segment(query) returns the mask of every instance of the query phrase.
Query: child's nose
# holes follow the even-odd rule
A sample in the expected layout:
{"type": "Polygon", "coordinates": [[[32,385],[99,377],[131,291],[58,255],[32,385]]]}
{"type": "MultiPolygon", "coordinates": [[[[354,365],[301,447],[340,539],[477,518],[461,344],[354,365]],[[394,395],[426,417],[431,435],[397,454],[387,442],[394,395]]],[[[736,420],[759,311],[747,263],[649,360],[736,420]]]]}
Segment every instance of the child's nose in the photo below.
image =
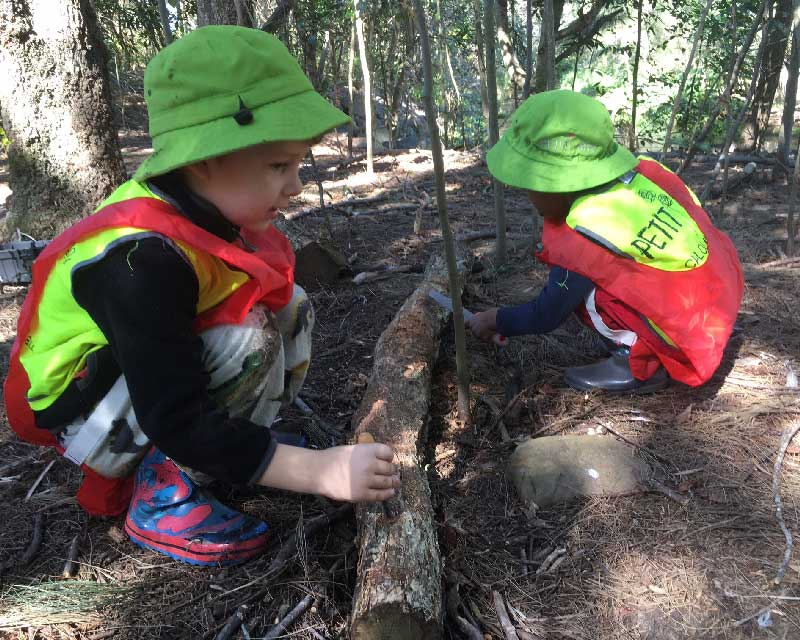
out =
{"type": "Polygon", "coordinates": [[[295,196],[299,194],[302,190],[303,184],[300,178],[299,171],[293,173],[292,178],[287,182],[284,188],[285,195],[290,196],[295,196]]]}

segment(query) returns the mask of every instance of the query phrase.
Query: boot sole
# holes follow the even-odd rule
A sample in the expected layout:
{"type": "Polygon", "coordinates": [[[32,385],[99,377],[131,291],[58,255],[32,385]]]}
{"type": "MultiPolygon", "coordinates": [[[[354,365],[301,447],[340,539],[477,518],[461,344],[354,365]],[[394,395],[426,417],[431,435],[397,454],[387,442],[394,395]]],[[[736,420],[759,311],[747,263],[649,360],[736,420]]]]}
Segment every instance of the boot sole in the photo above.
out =
{"type": "Polygon", "coordinates": [[[186,545],[176,544],[174,537],[140,529],[126,517],[124,528],[129,537],[137,546],[164,554],[182,562],[202,566],[230,566],[243,563],[260,555],[264,552],[269,537],[267,532],[238,544],[233,549],[231,544],[190,542],[186,545]]]}

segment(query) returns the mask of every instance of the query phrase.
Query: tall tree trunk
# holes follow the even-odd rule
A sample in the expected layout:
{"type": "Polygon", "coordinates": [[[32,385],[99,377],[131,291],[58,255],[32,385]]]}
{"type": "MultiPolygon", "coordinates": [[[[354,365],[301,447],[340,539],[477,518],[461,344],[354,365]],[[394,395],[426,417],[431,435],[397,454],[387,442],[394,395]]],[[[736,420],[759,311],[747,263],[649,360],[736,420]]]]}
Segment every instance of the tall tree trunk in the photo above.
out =
{"type": "Polygon", "coordinates": [[[363,80],[364,105],[365,113],[365,129],[367,144],[367,173],[373,174],[373,144],[372,133],[373,127],[370,71],[369,71],[366,45],[363,30],[363,22],[359,5],[359,0],[354,0],[355,16],[355,27],[359,50],[359,54],[363,80]]]}
{"type": "Polygon", "coordinates": [[[752,115],[753,145],[756,150],[761,148],[768,126],[774,98],[779,82],[781,71],[784,61],[792,23],[792,0],[777,0],[775,7],[775,15],[769,22],[767,33],[767,43],[762,61],[763,72],[754,69],[754,73],[759,73],[759,81],[755,92],[752,115]]]}
{"type": "MultiPolygon", "coordinates": [[[[563,11],[564,0],[545,0],[540,30],[540,37],[537,52],[537,58],[534,85],[534,92],[538,93],[547,90],[549,86],[554,86],[555,64],[555,44],[563,11]],[[548,37],[549,28],[548,21],[552,26],[553,37],[548,37]],[[552,21],[548,15],[549,11],[548,2],[552,8],[552,21]]],[[[569,27],[564,30],[572,33],[569,27]]]]}
{"type": "Polygon", "coordinates": [[[694,35],[692,48],[685,68],[674,100],[668,125],[666,130],[663,148],[663,154],[667,153],[675,120],[687,80],[692,68],[693,62],[696,54],[703,34],[706,16],[714,0],[708,0],[700,16],[697,28],[694,35]]]}
{"type": "Polygon", "coordinates": [[[426,22],[421,0],[413,0],[419,29],[424,73],[423,99],[431,140],[431,146],[436,182],[437,206],[446,258],[450,293],[453,305],[453,317],[456,351],[458,412],[460,420],[470,424],[469,365],[466,353],[464,320],[460,294],[461,286],[459,280],[454,242],[447,214],[444,165],[432,97],[433,74],[426,22]]]}
{"type": "Polygon", "coordinates": [[[516,55],[511,37],[512,32],[509,26],[508,15],[508,5],[507,0],[496,0],[498,21],[497,28],[497,38],[501,49],[503,65],[506,69],[514,90],[523,88],[525,80],[525,72],[516,55]]]}
{"type": "MultiPolygon", "coordinates": [[[[496,73],[494,26],[494,0],[484,0],[484,24],[486,59],[487,90],[489,113],[489,146],[495,146],[499,137],[496,73]]],[[[495,257],[498,264],[504,264],[507,258],[506,243],[506,220],[503,185],[493,177],[492,179],[494,192],[496,223],[496,253],[495,257]]]]}
{"type": "Polygon", "coordinates": [[[171,43],[173,39],[172,32],[169,23],[169,16],[166,5],[166,0],[157,0],[157,3],[161,22],[164,33],[164,39],[167,45],[171,43]]]}
{"type": "Polygon", "coordinates": [[[56,3],[45,0],[0,0],[0,102],[2,123],[11,142],[8,154],[12,193],[7,225],[10,230],[18,227],[33,235],[51,236],[91,211],[126,177],[112,115],[107,58],[92,2],[88,0],[66,0],[56,3]]]}
{"type": "Polygon", "coordinates": [[[348,123],[348,159],[353,158],[353,141],[355,121],[354,94],[353,71],[354,73],[354,58],[356,33],[355,20],[351,27],[351,34],[349,51],[348,72],[348,89],[349,101],[348,112],[350,116],[350,120],[348,123]]]}
{"type": "Polygon", "coordinates": [[[790,55],[787,64],[788,74],[785,91],[784,106],[778,151],[773,171],[773,180],[788,173],[789,151],[792,147],[792,134],[797,96],[798,82],[798,77],[800,70],[800,0],[793,0],[792,42],[790,55]]]}
{"type": "Polygon", "coordinates": [[[638,99],[638,76],[640,60],[641,48],[642,16],[643,0],[639,0],[637,10],[637,37],[635,49],[633,65],[632,88],[631,119],[629,134],[629,149],[634,153],[636,149],[636,122],[638,99]]]}
{"type": "Polygon", "coordinates": [[[236,8],[236,4],[234,0],[197,0],[197,23],[198,27],[219,24],[235,25],[238,24],[238,17],[236,8]]]}
{"type": "Polygon", "coordinates": [[[484,48],[485,39],[483,35],[481,0],[473,0],[473,8],[476,36],[477,60],[479,75],[482,110],[484,117],[488,123],[489,113],[487,87],[485,46],[484,48]]]}
{"type": "Polygon", "coordinates": [[[767,0],[762,0],[753,22],[752,26],[728,74],[725,90],[718,100],[707,120],[703,128],[692,141],[687,150],[687,154],[676,173],[680,174],[688,167],[699,144],[704,141],[711,131],[716,120],[719,116],[723,107],[730,104],[731,94],[737,82],[742,63],[750,49],[764,17],[767,0]]]}
{"type": "MultiPolygon", "coordinates": [[[[759,77],[753,74],[747,95],[738,115],[730,118],[730,124],[727,130],[722,152],[712,173],[700,198],[701,205],[703,205],[710,194],[713,184],[727,161],[731,146],[736,138],[742,123],[746,116],[752,102],[759,77]]],[[[762,39],[757,53],[756,60],[755,69],[765,71],[762,66],[763,60],[767,46],[767,24],[765,20],[762,31],[762,39]]]]}
{"type": "Polygon", "coordinates": [[[261,27],[262,30],[271,33],[275,33],[286,24],[289,14],[294,8],[294,0],[281,0],[261,27]]]}
{"type": "Polygon", "coordinates": [[[526,50],[525,81],[523,89],[523,99],[527,98],[531,93],[531,80],[533,71],[532,46],[532,36],[533,26],[532,17],[533,13],[532,8],[532,0],[527,0],[526,5],[526,50]]]}

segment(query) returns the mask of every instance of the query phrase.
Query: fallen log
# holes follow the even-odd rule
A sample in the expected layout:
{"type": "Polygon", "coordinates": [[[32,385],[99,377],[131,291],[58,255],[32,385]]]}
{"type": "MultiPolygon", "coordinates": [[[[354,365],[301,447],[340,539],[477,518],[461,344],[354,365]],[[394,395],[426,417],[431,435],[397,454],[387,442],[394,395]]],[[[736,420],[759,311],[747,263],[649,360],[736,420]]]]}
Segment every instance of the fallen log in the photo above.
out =
{"type": "MultiPolygon", "coordinates": [[[[432,287],[446,291],[448,280],[444,258],[436,256],[429,264],[422,283],[406,301],[376,344],[373,370],[365,395],[353,419],[355,441],[372,439],[392,446],[401,477],[401,489],[393,500],[396,508],[386,509],[380,504],[362,504],[357,507],[359,560],[350,631],[352,640],[427,640],[441,637],[443,616],[442,571],[428,484],[422,462],[429,406],[432,372],[439,350],[439,336],[447,318],[447,313],[427,296],[432,287]]],[[[466,260],[459,259],[459,274],[467,273],[466,260]]]]}
{"type": "Polygon", "coordinates": [[[349,266],[346,257],[335,247],[327,243],[319,241],[307,235],[300,225],[292,220],[279,219],[274,221],[273,225],[287,237],[292,245],[296,256],[295,281],[307,291],[311,291],[334,282],[345,272],[349,271],[349,266]]]}

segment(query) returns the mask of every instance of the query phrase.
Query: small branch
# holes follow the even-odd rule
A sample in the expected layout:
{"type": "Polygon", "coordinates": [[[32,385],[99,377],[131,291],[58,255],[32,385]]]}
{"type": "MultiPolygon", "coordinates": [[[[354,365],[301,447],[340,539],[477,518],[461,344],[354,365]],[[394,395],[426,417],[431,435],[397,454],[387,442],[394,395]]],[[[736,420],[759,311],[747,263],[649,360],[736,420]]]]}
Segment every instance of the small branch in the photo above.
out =
{"type": "Polygon", "coordinates": [[[353,284],[358,285],[383,279],[390,277],[395,274],[408,273],[421,273],[425,270],[423,265],[400,265],[398,266],[389,266],[379,271],[370,271],[358,273],[352,280],[353,284]]]}
{"type": "Polygon", "coordinates": [[[20,567],[27,565],[35,556],[37,554],[43,538],[44,518],[44,514],[40,513],[37,513],[34,518],[33,531],[31,541],[27,549],[15,564],[20,567]]]}
{"type": "Polygon", "coordinates": [[[223,627],[217,635],[215,640],[229,640],[242,624],[244,619],[244,616],[248,608],[246,604],[242,604],[237,609],[228,619],[223,627]]]}
{"type": "Polygon", "coordinates": [[[36,479],[33,484],[28,491],[24,499],[25,502],[29,501],[36,489],[42,481],[48,472],[54,464],[56,460],[52,459],[47,465],[39,475],[36,479]]]}
{"type": "Polygon", "coordinates": [[[504,634],[507,640],[519,640],[519,637],[514,626],[511,622],[505,604],[504,599],[498,591],[493,591],[492,593],[496,612],[504,634]]]}
{"type": "Polygon", "coordinates": [[[76,561],[79,547],[80,534],[76,534],[70,545],[64,567],[61,575],[65,578],[70,578],[74,576],[77,571],[77,565],[76,561]]]}
{"type": "Polygon", "coordinates": [[[484,637],[480,630],[465,618],[459,615],[458,608],[461,603],[458,591],[459,586],[456,582],[448,589],[446,597],[446,607],[448,615],[458,628],[460,632],[470,640],[484,640],[484,637]]]}
{"type": "Polygon", "coordinates": [[[314,594],[309,594],[302,599],[284,618],[267,633],[263,636],[263,640],[273,640],[281,636],[294,621],[306,612],[312,605],[315,599],[314,594]]]}
{"type": "Polygon", "coordinates": [[[780,491],[780,479],[783,461],[789,445],[800,429],[800,421],[795,426],[786,428],[783,434],[780,447],[775,461],[772,486],[775,506],[775,516],[784,535],[786,542],[786,546],[783,559],[773,580],[773,585],[780,585],[783,579],[791,558],[793,543],[792,535],[785,522],[782,514],[783,508],[780,491]]]}

